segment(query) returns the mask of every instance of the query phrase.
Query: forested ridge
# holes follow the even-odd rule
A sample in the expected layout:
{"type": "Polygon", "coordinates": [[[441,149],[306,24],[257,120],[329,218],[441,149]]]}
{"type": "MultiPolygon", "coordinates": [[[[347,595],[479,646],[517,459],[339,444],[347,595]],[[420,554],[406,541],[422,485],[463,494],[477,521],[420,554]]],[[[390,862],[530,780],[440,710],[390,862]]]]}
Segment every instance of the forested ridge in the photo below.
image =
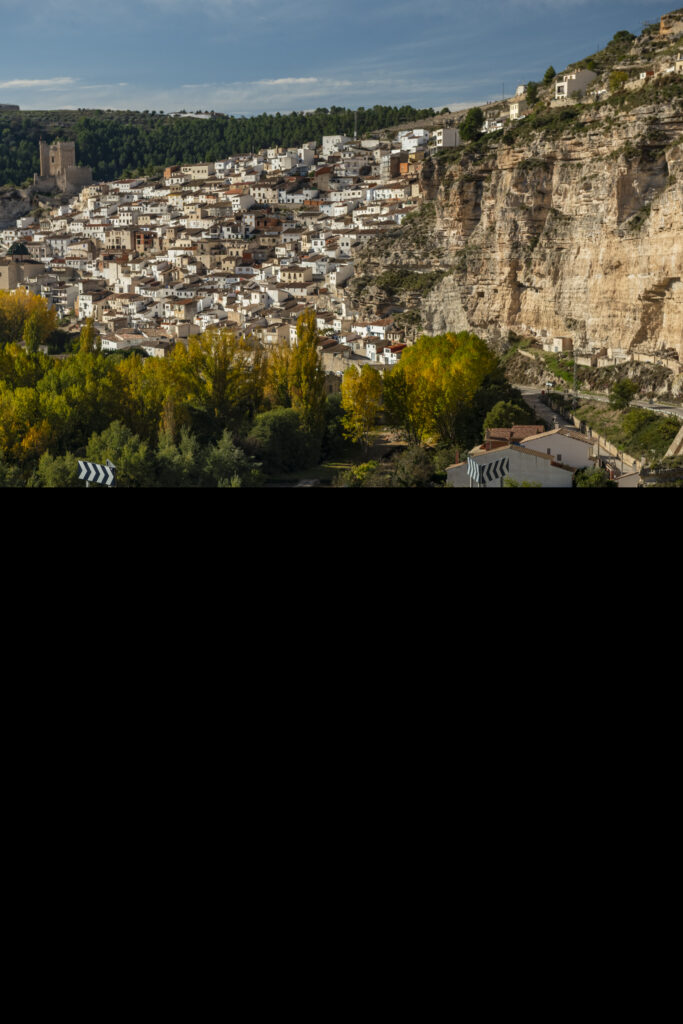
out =
{"type": "Polygon", "coordinates": [[[342,107],[320,108],[310,113],[266,114],[250,117],[236,117],[216,113],[209,120],[148,112],[91,110],[0,112],[0,185],[25,185],[39,170],[38,141],[75,140],[79,165],[91,166],[96,181],[109,181],[141,174],[155,174],[168,165],[221,160],[233,155],[275,146],[294,147],[313,140],[320,144],[324,135],[353,134],[355,113],[357,113],[358,135],[433,115],[433,110],[377,105],[369,109],[359,108],[357,112],[342,107]]]}

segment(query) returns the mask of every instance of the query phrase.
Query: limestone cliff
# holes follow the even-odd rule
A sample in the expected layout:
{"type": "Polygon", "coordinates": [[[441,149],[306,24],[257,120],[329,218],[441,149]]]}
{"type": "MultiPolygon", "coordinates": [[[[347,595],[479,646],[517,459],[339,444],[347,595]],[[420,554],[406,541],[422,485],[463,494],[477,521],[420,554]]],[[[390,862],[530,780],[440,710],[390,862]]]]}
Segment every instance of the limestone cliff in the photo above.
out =
{"type": "Polygon", "coordinates": [[[442,159],[426,160],[422,169],[424,239],[418,254],[412,245],[402,251],[401,229],[369,249],[358,265],[354,297],[367,312],[387,311],[396,300],[412,333],[470,329],[503,348],[509,333],[572,337],[577,347],[596,352],[603,349],[666,355],[683,361],[683,97],[670,90],[668,100],[621,111],[607,103],[585,105],[564,120],[548,115],[548,129],[493,136],[442,159]],[[440,272],[438,283],[416,302],[404,294],[389,294],[376,286],[383,269],[397,264],[440,272]]]}

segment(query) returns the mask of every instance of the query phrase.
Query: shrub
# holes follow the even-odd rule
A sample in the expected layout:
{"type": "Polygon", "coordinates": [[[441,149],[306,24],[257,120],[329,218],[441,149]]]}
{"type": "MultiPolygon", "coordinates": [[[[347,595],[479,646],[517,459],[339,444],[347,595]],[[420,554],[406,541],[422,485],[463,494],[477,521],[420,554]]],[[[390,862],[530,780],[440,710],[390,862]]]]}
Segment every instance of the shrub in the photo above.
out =
{"type": "Polygon", "coordinates": [[[625,71],[613,71],[610,75],[608,81],[608,86],[611,93],[615,92],[622,88],[625,83],[629,80],[629,74],[625,71]]]}
{"type": "Polygon", "coordinates": [[[314,440],[302,427],[299,410],[279,407],[258,415],[245,443],[245,449],[262,463],[265,473],[290,472],[310,466],[316,457],[314,440]]]}
{"type": "Polygon", "coordinates": [[[511,427],[517,424],[521,425],[533,423],[536,419],[535,415],[526,404],[524,406],[511,401],[500,401],[488,412],[483,424],[483,433],[490,429],[511,427]]]}
{"type": "Polygon", "coordinates": [[[577,488],[616,488],[617,484],[609,479],[609,477],[605,470],[598,468],[592,470],[584,469],[578,470],[574,478],[574,486],[577,488]]]}
{"type": "Polygon", "coordinates": [[[475,107],[469,110],[464,120],[460,126],[460,134],[463,140],[469,142],[479,139],[484,121],[484,114],[481,108],[475,107]]]}
{"type": "Polygon", "coordinates": [[[626,379],[622,379],[613,385],[610,392],[610,399],[609,404],[612,409],[621,410],[627,408],[638,390],[638,386],[632,381],[626,379]]]}

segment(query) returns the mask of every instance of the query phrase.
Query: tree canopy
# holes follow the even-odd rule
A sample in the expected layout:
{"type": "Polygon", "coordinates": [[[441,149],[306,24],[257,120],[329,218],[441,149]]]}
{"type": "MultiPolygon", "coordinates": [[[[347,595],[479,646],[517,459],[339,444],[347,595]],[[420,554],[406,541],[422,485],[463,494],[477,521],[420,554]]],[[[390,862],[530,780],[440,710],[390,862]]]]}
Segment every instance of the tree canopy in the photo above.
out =
{"type": "Polygon", "coordinates": [[[343,421],[346,437],[356,443],[368,444],[370,431],[374,425],[381,407],[383,388],[382,379],[377,369],[365,364],[360,370],[355,366],[349,367],[344,374],[341,387],[342,407],[345,413],[343,421]]]}
{"type": "Polygon", "coordinates": [[[275,405],[275,412],[293,414],[285,426],[296,433],[295,446],[307,465],[316,464],[323,446],[334,449],[337,412],[328,405],[314,316],[299,318],[299,340],[286,363],[283,391],[288,407],[278,409],[267,391],[277,356],[254,341],[225,330],[211,330],[176,345],[166,359],[144,359],[140,353],[102,353],[92,322],[85,322],[73,353],[57,360],[36,350],[55,318],[43,299],[19,291],[0,295],[0,486],[77,486],[75,467],[79,458],[102,463],[108,458],[117,466],[117,486],[242,486],[259,482],[259,445],[246,443],[259,417],[275,405]]]}
{"type": "Polygon", "coordinates": [[[422,335],[413,346],[405,350],[399,363],[385,374],[384,397],[385,408],[393,422],[404,430],[409,440],[419,444],[430,437],[445,445],[457,444],[462,436],[462,417],[468,413],[485,381],[500,366],[497,357],[478,336],[465,331],[457,334],[449,333],[432,337],[422,335]]]}
{"type": "Polygon", "coordinates": [[[633,381],[626,379],[622,379],[614,384],[610,390],[610,398],[609,403],[611,408],[618,410],[622,410],[628,407],[638,390],[638,386],[633,381]]]}
{"type": "Polygon", "coordinates": [[[484,123],[484,114],[481,108],[475,107],[468,111],[460,127],[460,135],[466,141],[475,141],[480,137],[482,128],[484,123]]]}

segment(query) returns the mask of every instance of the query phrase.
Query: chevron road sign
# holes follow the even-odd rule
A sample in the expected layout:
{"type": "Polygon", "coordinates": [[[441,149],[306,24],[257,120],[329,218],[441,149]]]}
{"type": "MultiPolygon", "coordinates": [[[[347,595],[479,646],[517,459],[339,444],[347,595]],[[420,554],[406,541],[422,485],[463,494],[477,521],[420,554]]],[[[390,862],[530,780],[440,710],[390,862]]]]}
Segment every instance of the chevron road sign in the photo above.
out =
{"type": "Polygon", "coordinates": [[[105,466],[84,461],[78,461],[79,471],[79,479],[86,479],[86,487],[92,482],[100,484],[105,483],[108,487],[115,486],[115,467],[108,459],[105,466]]]}
{"type": "Polygon", "coordinates": [[[468,476],[480,486],[494,480],[502,479],[509,474],[509,458],[504,458],[497,461],[482,465],[478,463],[470,457],[468,457],[468,468],[467,472],[468,476]]]}

